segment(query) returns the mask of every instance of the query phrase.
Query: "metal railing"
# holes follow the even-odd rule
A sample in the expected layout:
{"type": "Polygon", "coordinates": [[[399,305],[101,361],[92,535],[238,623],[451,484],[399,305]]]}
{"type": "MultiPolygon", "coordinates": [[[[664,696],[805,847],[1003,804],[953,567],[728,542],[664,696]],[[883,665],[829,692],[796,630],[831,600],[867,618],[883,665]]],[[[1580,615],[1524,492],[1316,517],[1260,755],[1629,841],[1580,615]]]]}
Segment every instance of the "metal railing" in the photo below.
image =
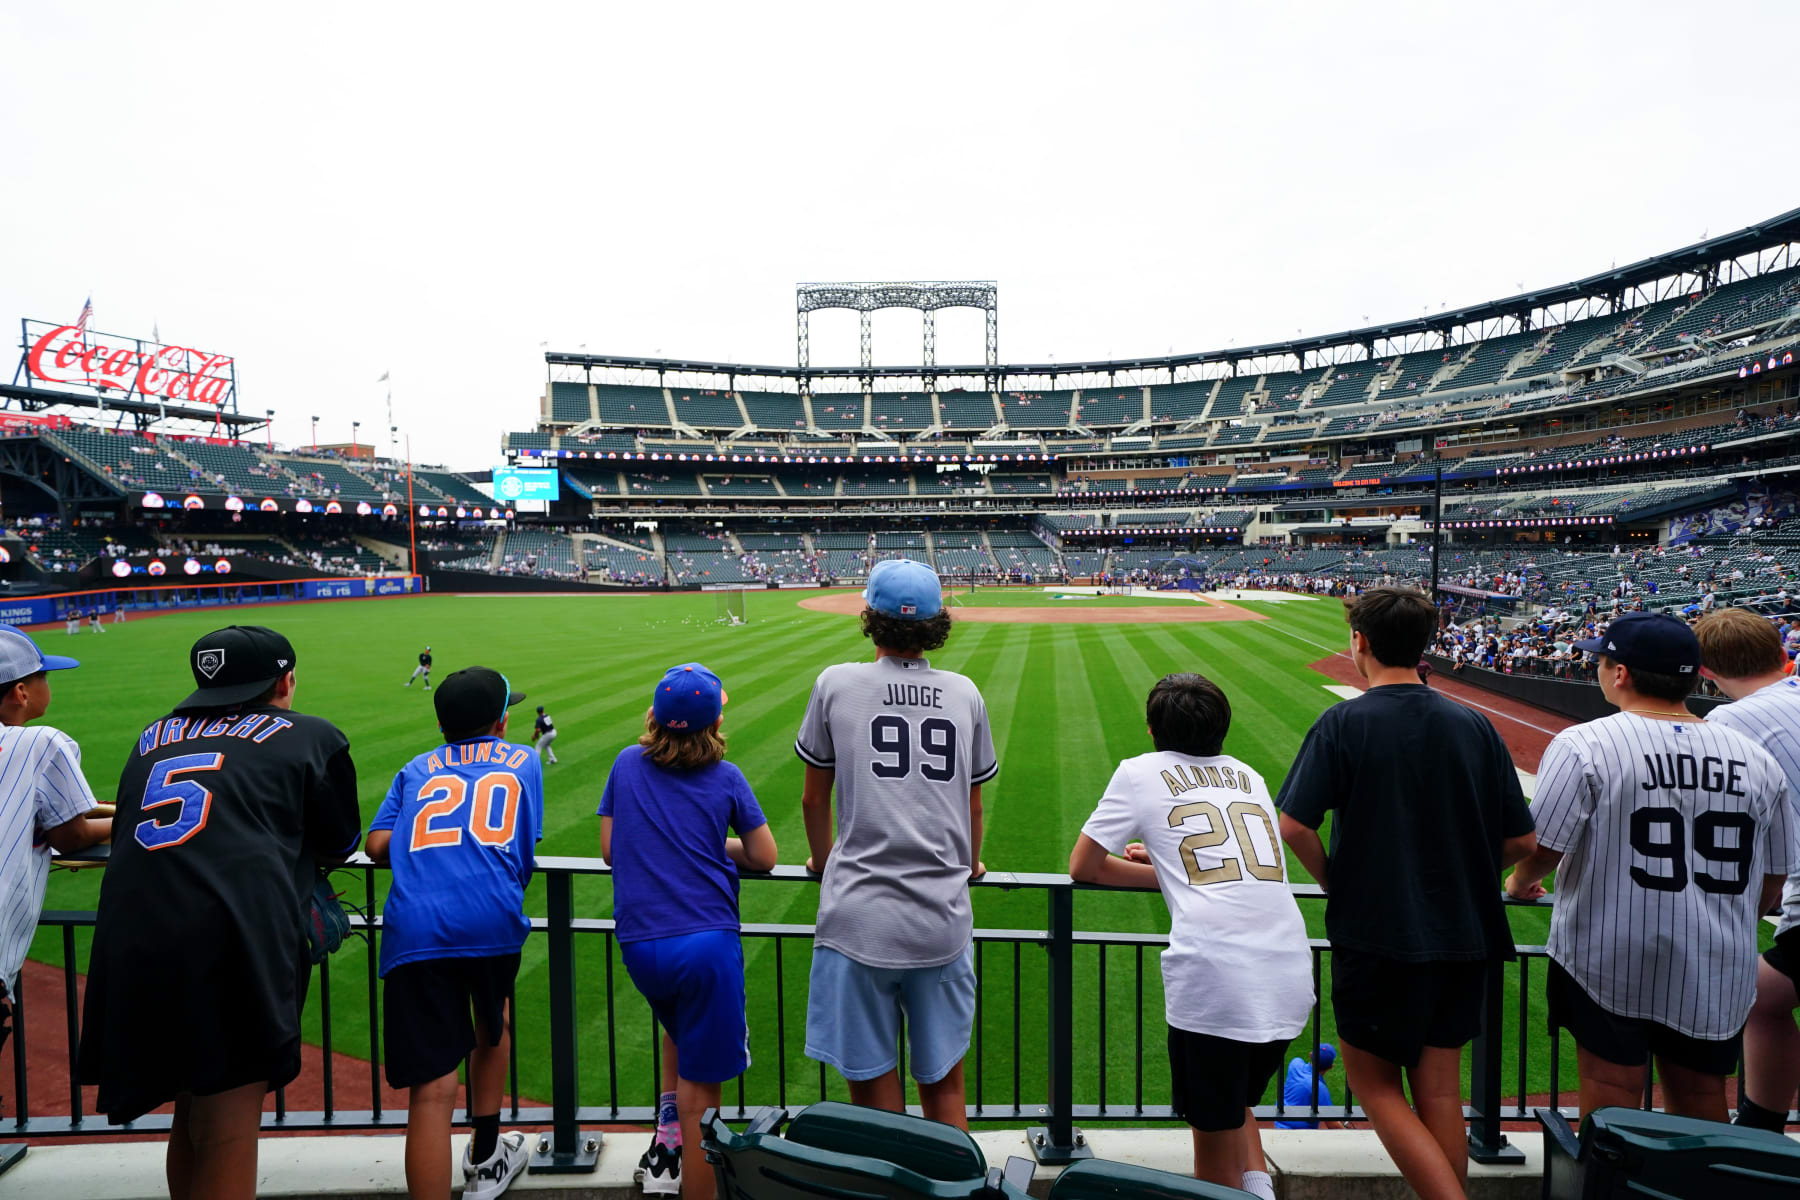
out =
{"type": "MultiPolygon", "coordinates": [[[[972,888],[1042,893],[1046,904],[1041,928],[975,930],[976,1010],[966,1108],[971,1121],[1030,1124],[1029,1140],[1040,1161],[1058,1162],[1085,1155],[1085,1138],[1076,1123],[1174,1121],[1170,1105],[1145,1102],[1145,954],[1169,945],[1166,934],[1078,931],[1074,914],[1076,893],[1110,891],[1059,875],[988,871],[972,888]],[[1122,1087],[1108,1071],[1108,960],[1131,962],[1132,1066],[1122,1087]],[[1012,1019],[997,1024],[1010,1038],[1011,1079],[995,1078],[988,1068],[993,1004],[1009,1002],[1012,1019]],[[1024,1014],[1022,984],[1030,971],[1043,971],[1043,1019],[1024,1014]],[[1043,1097],[1026,1096],[1020,1063],[1043,1053],[1043,1097]],[[1090,1091],[1078,1096],[1077,1045],[1098,1050],[1097,1071],[1084,1072],[1090,1091]],[[1091,956],[1097,969],[1094,995],[1077,995],[1075,967],[1091,956]]],[[[648,1092],[621,1085],[619,999],[636,991],[617,977],[615,923],[574,916],[576,879],[611,874],[598,858],[540,857],[545,916],[531,919],[531,938],[544,938],[547,953],[550,1105],[521,1105],[516,1033],[503,1113],[509,1123],[547,1126],[533,1170],[591,1170],[597,1144],[584,1126],[654,1123],[658,1043],[652,1028],[648,1092]],[[602,997],[605,1004],[605,1104],[581,1104],[582,1093],[597,1090],[600,1071],[583,1075],[580,1004],[602,997]],[[577,941],[604,939],[604,971],[578,972],[577,941]]],[[[1532,1120],[1530,1109],[1547,1105],[1529,1090],[1532,964],[1547,957],[1542,945],[1518,945],[1516,964],[1492,963],[1480,1032],[1471,1045],[1470,1148],[1477,1162],[1517,1161],[1501,1124],[1532,1120]],[[1507,973],[1516,974],[1518,1001],[1509,1099],[1505,999],[1507,973]]],[[[365,961],[369,1050],[366,1078],[352,1084],[338,1077],[333,1064],[332,960],[320,965],[318,985],[323,1104],[318,1111],[291,1112],[281,1090],[263,1121],[266,1130],[330,1132],[404,1129],[407,1114],[382,1104],[378,964],[377,868],[360,858],[338,871],[361,875],[361,905],[375,920],[351,916],[370,941],[365,961]]],[[[45,911],[39,928],[60,931],[63,1015],[68,1036],[68,1113],[32,1116],[27,1047],[44,1000],[22,985],[14,1003],[13,1117],[0,1123],[0,1136],[91,1136],[167,1129],[170,1118],[156,1113],[119,1127],[84,1111],[76,1059],[79,1036],[77,931],[96,922],[92,911],[45,911]]],[[[753,1089],[742,1075],[725,1089],[723,1116],[744,1120],[759,1107],[825,1099],[830,1076],[819,1063],[816,1088],[788,1071],[787,997],[791,989],[784,948],[813,938],[810,924],[745,924],[743,941],[772,943],[776,1076],[771,1089],[764,1071],[753,1089]]],[[[1357,1121],[1363,1115],[1346,1085],[1340,1105],[1319,1105],[1316,1086],[1306,1106],[1262,1105],[1258,1118],[1316,1122],[1357,1121]]],[[[1310,939],[1315,998],[1309,1029],[1295,1040],[1315,1059],[1320,1044],[1326,940],[1310,939]]],[[[743,877],[748,886],[814,887],[820,878],[798,866],[743,877]]],[[[1551,1032],[1548,1107],[1561,1108],[1560,1039],[1551,1032]]],[[[1318,886],[1296,884],[1290,889],[1304,906],[1324,901],[1318,886]]],[[[1159,1004],[1148,1022],[1154,1032],[1163,1028],[1159,1004]]]]}

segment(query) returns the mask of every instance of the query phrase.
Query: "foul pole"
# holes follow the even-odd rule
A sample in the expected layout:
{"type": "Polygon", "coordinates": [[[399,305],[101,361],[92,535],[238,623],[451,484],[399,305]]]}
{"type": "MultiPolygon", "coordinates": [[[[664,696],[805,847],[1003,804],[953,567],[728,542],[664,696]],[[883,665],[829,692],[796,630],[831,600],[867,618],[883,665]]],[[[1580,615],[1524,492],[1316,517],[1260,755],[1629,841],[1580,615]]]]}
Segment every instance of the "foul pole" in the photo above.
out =
{"type": "Polygon", "coordinates": [[[416,553],[416,508],[413,501],[413,467],[410,451],[410,435],[407,435],[406,442],[407,470],[407,508],[409,520],[409,570],[416,575],[420,574],[416,553]]]}

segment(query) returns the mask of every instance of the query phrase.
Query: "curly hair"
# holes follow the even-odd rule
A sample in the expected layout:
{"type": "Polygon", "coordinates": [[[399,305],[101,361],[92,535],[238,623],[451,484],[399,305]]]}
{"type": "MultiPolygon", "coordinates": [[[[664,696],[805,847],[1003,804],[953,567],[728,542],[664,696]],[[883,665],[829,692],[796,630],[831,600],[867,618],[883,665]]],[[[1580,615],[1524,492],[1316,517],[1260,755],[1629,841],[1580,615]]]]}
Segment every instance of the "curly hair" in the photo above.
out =
{"type": "Polygon", "coordinates": [[[861,615],[861,632],[878,647],[905,654],[923,653],[943,647],[951,632],[952,624],[948,610],[942,610],[934,616],[923,620],[906,620],[886,616],[866,606],[861,615]]]}

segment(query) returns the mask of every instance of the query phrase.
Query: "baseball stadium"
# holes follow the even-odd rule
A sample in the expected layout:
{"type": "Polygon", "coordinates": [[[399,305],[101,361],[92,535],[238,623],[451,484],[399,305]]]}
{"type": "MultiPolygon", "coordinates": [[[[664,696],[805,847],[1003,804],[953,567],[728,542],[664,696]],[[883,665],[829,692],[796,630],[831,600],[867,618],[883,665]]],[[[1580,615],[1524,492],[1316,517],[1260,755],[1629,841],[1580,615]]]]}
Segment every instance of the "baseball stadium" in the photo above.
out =
{"type": "MultiPolygon", "coordinates": [[[[1070,852],[1119,762],[1150,751],[1143,698],[1169,672],[1199,672],[1230,697],[1228,753],[1278,790],[1320,714],[1363,693],[1343,603],[1378,586],[1406,585],[1434,596],[1442,622],[1421,671],[1432,690],[1486,719],[1504,741],[1528,798],[1552,737],[1612,710],[1574,638],[1635,610],[1690,617],[1736,606],[1784,630],[1800,609],[1800,208],[1735,231],[1543,288],[1290,341],[1102,361],[1014,362],[1001,353],[996,281],[799,283],[792,365],[674,359],[550,346],[498,415],[512,430],[450,464],[411,463],[367,442],[281,446],[240,391],[232,358],[72,324],[26,319],[0,419],[0,617],[82,666],[55,679],[55,721],[77,744],[94,795],[110,800],[147,720],[188,689],[188,647],[224,624],[270,624],[296,648],[299,709],[326,716],[350,736],[365,827],[400,769],[437,736],[431,699],[409,678],[428,652],[440,671],[491,663],[555,720],[555,762],[543,761],[543,825],[515,991],[504,1122],[534,1130],[534,1174],[571,1188],[601,1160],[628,1171],[656,1118],[661,1053],[653,1019],[625,969],[596,811],[613,760],[643,732],[647,697],[675,647],[724,681],[723,735],[782,849],[777,868],[744,874],[740,899],[752,1066],[724,1085],[719,1117],[735,1127],[762,1111],[850,1098],[843,1078],[807,1054],[808,981],[821,888],[805,867],[804,763],[794,752],[813,681],[828,667],[872,656],[858,622],[871,570],[893,559],[934,569],[953,631],[930,665],[967,676],[983,696],[1000,772],[983,792],[985,874],[972,884],[977,1013],[966,1065],[967,1115],[994,1164],[1004,1143],[1048,1170],[1124,1144],[1125,1131],[1178,1131],[1161,1031],[1170,914],[1158,894],[1075,883],[1070,852]],[[871,320],[889,308],[918,312],[924,340],[915,365],[876,366],[871,320]],[[814,365],[810,318],[829,309],[859,314],[860,362],[814,365]],[[983,314],[985,361],[937,363],[934,324],[961,309],[983,314]]],[[[51,875],[0,1066],[7,1102],[0,1137],[45,1158],[73,1139],[167,1136],[167,1109],[109,1127],[75,1066],[83,995],[105,867],[76,856],[51,875]]],[[[1494,970],[1462,1077],[1474,1177],[1492,1195],[1535,1194],[1544,1166],[1536,1109],[1576,1115],[1577,1048],[1544,1027],[1552,895],[1506,908],[1517,958],[1494,970]]],[[[377,956],[390,873],[360,856],[331,873],[351,927],[306,994],[302,1074],[268,1099],[263,1128],[313,1136],[404,1131],[407,1096],[384,1085],[377,956]]],[[[1319,999],[1291,1055],[1338,1043],[1323,892],[1277,839],[1306,928],[1319,999]]],[[[1325,1091],[1296,1104],[1277,1078],[1254,1104],[1260,1121],[1370,1128],[1341,1071],[1319,1069],[1325,1091]]],[[[1284,1196],[1374,1194],[1320,1190],[1272,1133],[1268,1153],[1284,1196]]],[[[1701,714],[1726,701],[1708,685],[1689,702],[1701,714]]]]}

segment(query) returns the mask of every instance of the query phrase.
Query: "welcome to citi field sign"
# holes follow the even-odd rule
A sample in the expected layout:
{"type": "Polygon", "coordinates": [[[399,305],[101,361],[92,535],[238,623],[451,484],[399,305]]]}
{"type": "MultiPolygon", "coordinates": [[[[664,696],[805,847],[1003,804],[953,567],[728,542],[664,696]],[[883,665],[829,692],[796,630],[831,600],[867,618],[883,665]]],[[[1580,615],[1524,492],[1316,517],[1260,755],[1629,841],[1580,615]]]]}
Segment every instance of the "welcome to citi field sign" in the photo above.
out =
{"type": "Polygon", "coordinates": [[[235,397],[235,361],[230,357],[192,348],[106,334],[75,326],[26,319],[23,323],[24,369],[29,384],[90,390],[104,399],[140,398],[148,400],[221,406],[235,397]]]}

